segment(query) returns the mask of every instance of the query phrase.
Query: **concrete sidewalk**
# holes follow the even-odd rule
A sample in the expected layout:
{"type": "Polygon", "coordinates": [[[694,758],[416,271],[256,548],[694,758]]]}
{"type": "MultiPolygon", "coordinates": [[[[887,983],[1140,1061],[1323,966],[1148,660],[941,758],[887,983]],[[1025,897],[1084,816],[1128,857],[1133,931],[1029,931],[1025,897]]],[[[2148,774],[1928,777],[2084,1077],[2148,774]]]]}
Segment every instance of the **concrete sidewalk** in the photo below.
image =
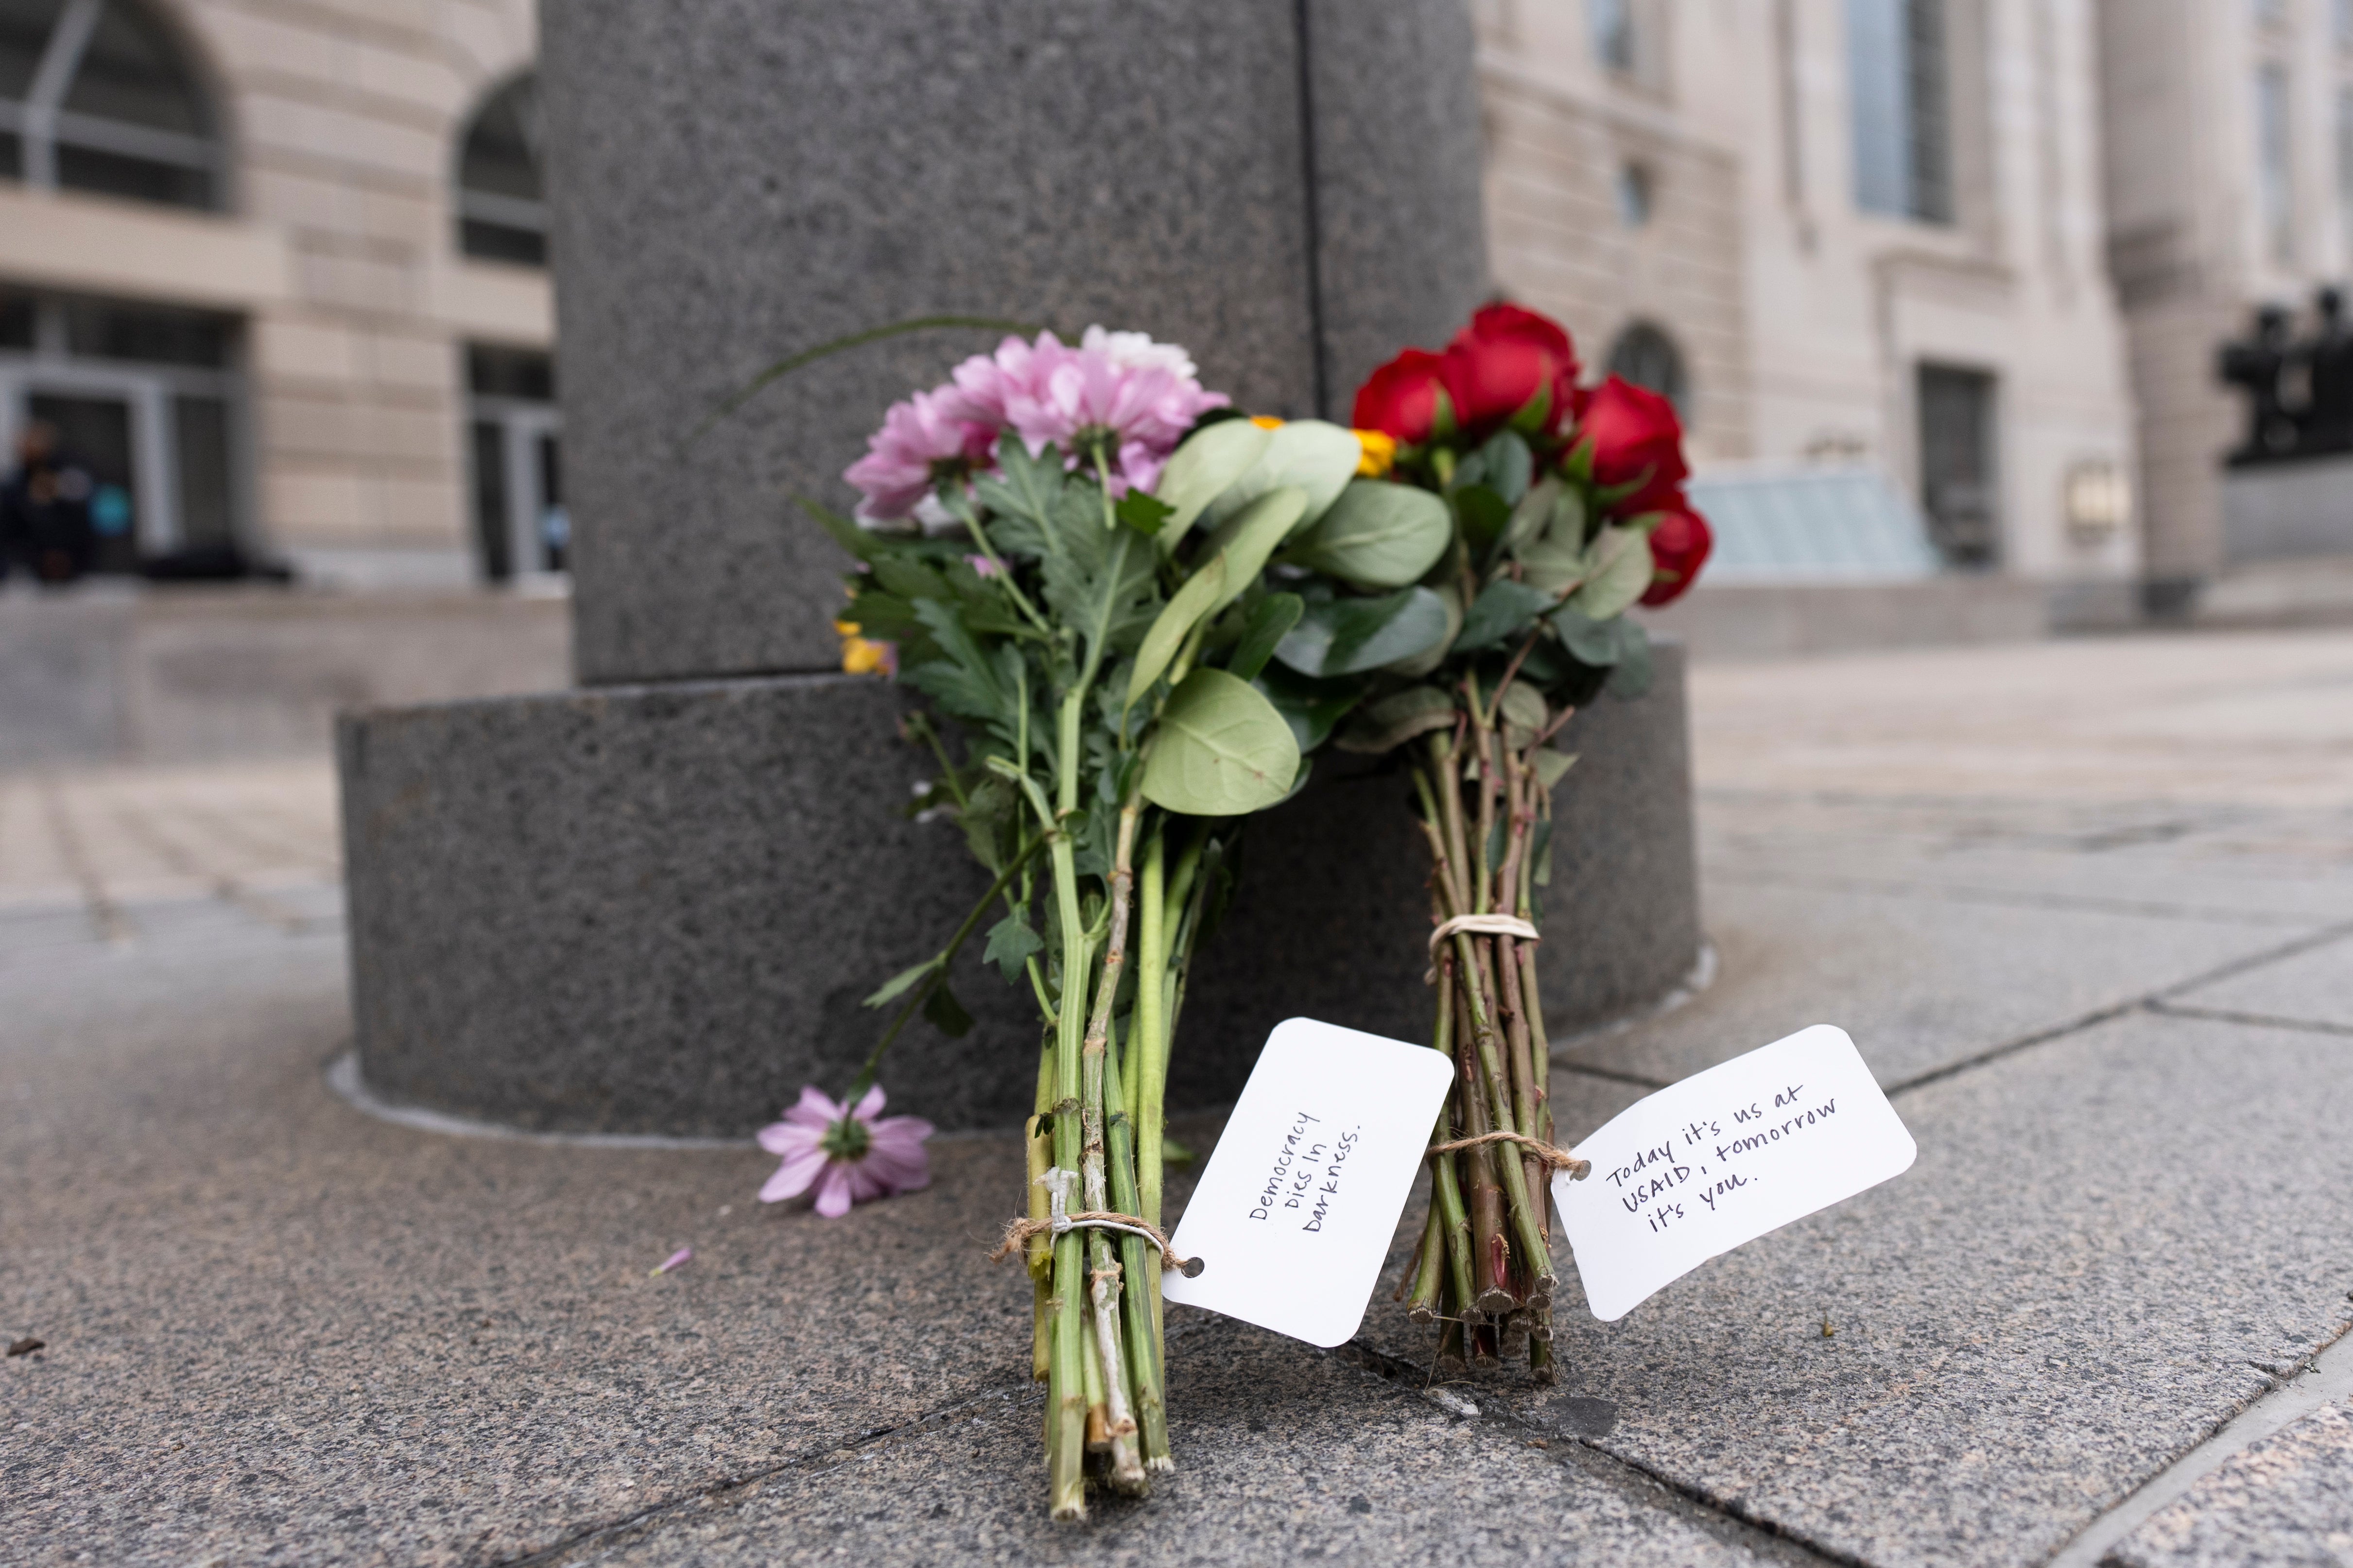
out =
{"type": "Polygon", "coordinates": [[[1560,1313],[1561,1385],[1427,1385],[1428,1340],[1381,1297],[1356,1343],[1329,1354],[1182,1310],[1170,1324],[1178,1473],[1145,1505],[1104,1504],[1083,1529],[1046,1524],[1022,1279],[982,1258],[1020,1180],[1011,1140],[940,1141],[933,1188],[828,1222],[753,1201],[770,1163],[754,1150],[624,1150],[445,1136],[374,1120],[335,1099],[322,1076],[347,1033],[328,776],[322,765],[8,777],[0,791],[0,1335],[47,1345],[0,1363],[0,1563],[1258,1562],[1261,1561],[2221,1564],[2353,1563],[2353,635],[2315,633],[2149,637],[1701,668],[1694,680],[1713,983],[1677,1009],[1564,1046],[1556,1077],[1565,1127],[1581,1131],[1658,1085],[1820,1020],[1850,1029],[1921,1144],[1908,1175],[1704,1267],[1613,1325],[1594,1323],[1572,1289],[1560,1313]],[[689,1243],[695,1261],[658,1279],[650,1267],[689,1243]]]}

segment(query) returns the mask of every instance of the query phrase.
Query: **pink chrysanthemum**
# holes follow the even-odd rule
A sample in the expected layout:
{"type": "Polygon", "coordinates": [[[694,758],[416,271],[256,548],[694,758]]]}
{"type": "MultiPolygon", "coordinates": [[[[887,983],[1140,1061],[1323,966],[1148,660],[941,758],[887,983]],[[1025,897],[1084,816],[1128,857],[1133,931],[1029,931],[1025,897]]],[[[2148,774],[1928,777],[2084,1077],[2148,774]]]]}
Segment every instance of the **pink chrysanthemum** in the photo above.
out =
{"type": "Polygon", "coordinates": [[[1109,332],[1098,326],[1088,328],[1079,346],[1065,345],[1050,331],[1032,342],[1008,336],[992,356],[975,355],[955,370],[954,386],[969,416],[995,420],[1017,432],[1033,454],[1053,443],[1073,465],[1094,463],[1099,449],[1109,461],[1108,485],[1115,495],[1153,485],[1171,451],[1204,411],[1228,405],[1228,397],[1202,390],[1193,363],[1179,346],[1156,343],[1141,332],[1109,332]]]}
{"type": "Polygon", "coordinates": [[[912,1116],[877,1119],[885,1100],[884,1090],[875,1086],[852,1109],[838,1104],[813,1086],[805,1088],[797,1103],[784,1112],[782,1120],[761,1130],[756,1138],[765,1151],[782,1157],[782,1163],[758,1193],[762,1202],[779,1202],[817,1188],[816,1211],[826,1217],[840,1217],[855,1204],[925,1187],[929,1181],[928,1158],[923,1144],[935,1131],[930,1122],[912,1116]]]}
{"type": "Polygon", "coordinates": [[[898,521],[910,517],[944,475],[987,466],[1001,422],[987,411],[977,409],[953,386],[942,386],[891,405],[881,427],[869,440],[869,453],[845,470],[844,479],[863,493],[855,514],[866,522],[898,521]]]}

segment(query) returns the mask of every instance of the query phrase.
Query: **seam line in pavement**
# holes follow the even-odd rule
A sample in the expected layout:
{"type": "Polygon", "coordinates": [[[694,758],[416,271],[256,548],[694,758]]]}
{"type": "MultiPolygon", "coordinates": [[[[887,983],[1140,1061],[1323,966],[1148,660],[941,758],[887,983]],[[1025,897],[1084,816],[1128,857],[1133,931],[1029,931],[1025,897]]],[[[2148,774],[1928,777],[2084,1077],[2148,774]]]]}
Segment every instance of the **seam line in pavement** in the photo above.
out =
{"type": "Polygon", "coordinates": [[[2148,1010],[2160,1016],[2238,1024],[2254,1026],[2284,1029],[2353,1037],[2353,1026],[2312,1019],[2299,1019],[2256,1013],[2180,1005],[2158,999],[2148,1003],[2148,1010]]]}
{"type": "Polygon", "coordinates": [[[2284,1374],[2263,1369],[2274,1386],[2218,1423],[2205,1436],[2099,1515],[2048,1561],[2047,1568],[2096,1568],[2115,1546],[2244,1450],[2315,1411],[2353,1393],[2353,1340],[2346,1331],[2353,1323],[2339,1322],[2332,1337],[2284,1374]]]}
{"type": "Polygon", "coordinates": [[[494,1568],[554,1568],[585,1547],[622,1544],[620,1537],[649,1534],[678,1517],[718,1502],[781,1476],[826,1468],[828,1460],[848,1461],[892,1437],[926,1434],[981,1405],[1018,1396],[1030,1384],[1027,1378],[996,1384],[954,1403],[892,1426],[875,1428],[798,1456],[676,1494],[622,1518],[584,1527],[551,1544],[519,1555],[488,1560],[494,1568]]]}
{"type": "Polygon", "coordinates": [[[1877,894],[1956,903],[2184,920],[2267,928],[2309,928],[2319,916],[2267,913],[2197,905],[1928,883],[1908,880],[1798,875],[1779,876],[1763,872],[1711,868],[1707,879],[1746,886],[1877,894]]]}
{"type": "Polygon", "coordinates": [[[1905,1080],[1883,1090],[1891,1098],[1978,1068],[2036,1046],[2044,1045],[2137,1010],[2165,1016],[2173,1011],[2164,999],[2321,947],[2353,933],[2353,921],[2328,927],[2277,947],[2230,962],[2184,980],[2081,1016],[2072,1020],[2011,1039],[1972,1057],[1947,1064],[1905,1080]]]}
{"type": "MultiPolygon", "coordinates": [[[[1791,1532],[1774,1521],[1746,1514],[1672,1478],[1603,1448],[1590,1438],[1543,1426],[1513,1414],[1493,1414],[1470,1401],[1476,1415],[1469,1417],[1545,1440],[1546,1455],[1613,1489],[1633,1506],[1678,1517],[1717,1540],[1771,1560],[1809,1564],[1835,1564],[1841,1568],[1873,1568],[1865,1559],[1829,1548],[1791,1532]],[[1665,1497],[1642,1495],[1656,1490],[1665,1497]]],[[[1457,1419],[1466,1417],[1462,1409],[1432,1395],[1428,1369],[1377,1349],[1360,1339],[1350,1339],[1333,1353],[1355,1364],[1366,1375],[1417,1394],[1457,1419]]]]}

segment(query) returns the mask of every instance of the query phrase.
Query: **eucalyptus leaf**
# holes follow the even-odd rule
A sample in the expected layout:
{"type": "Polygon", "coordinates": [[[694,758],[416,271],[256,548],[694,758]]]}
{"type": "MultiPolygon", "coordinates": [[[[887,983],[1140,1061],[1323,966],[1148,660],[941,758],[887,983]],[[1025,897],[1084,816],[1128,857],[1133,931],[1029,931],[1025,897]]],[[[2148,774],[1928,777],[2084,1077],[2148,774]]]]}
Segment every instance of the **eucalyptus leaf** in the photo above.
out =
{"type": "Polygon", "coordinates": [[[1228,557],[1220,552],[1189,577],[1163,609],[1144,637],[1132,666],[1124,705],[1133,707],[1162,676],[1195,625],[1211,611],[1224,592],[1228,573],[1228,557]]]}
{"type": "Polygon", "coordinates": [[[1318,749],[1330,740],[1336,726],[1353,710],[1367,690],[1364,681],[1346,678],[1331,680],[1317,680],[1300,675],[1277,662],[1265,668],[1251,685],[1271,701],[1288,724],[1303,756],[1318,749]]]}
{"type": "Polygon", "coordinates": [[[1225,667],[1239,679],[1254,681],[1272,656],[1278,643],[1297,623],[1304,610],[1303,599],[1294,594],[1268,594],[1250,608],[1249,618],[1234,653],[1225,667]]]}
{"type": "Polygon", "coordinates": [[[1654,670],[1651,648],[1646,631],[1638,625],[1621,620],[1619,624],[1625,629],[1621,656],[1604,689],[1610,697],[1623,700],[1634,700],[1647,694],[1653,685],[1654,670]]]}
{"type": "Polygon", "coordinates": [[[1548,476],[1527,490],[1515,504],[1498,547],[1504,552],[1514,553],[1541,538],[1559,508],[1565,487],[1556,476],[1548,476]]]}
{"type": "Polygon", "coordinates": [[[1361,672],[1412,658],[1443,643],[1451,619],[1444,601],[1434,591],[1416,585],[1379,598],[1335,598],[1308,605],[1298,626],[1277,645],[1275,658],[1300,673],[1318,679],[1361,672]]]}
{"type": "Polygon", "coordinates": [[[1533,753],[1532,760],[1543,787],[1548,792],[1556,788],[1578,758],[1576,754],[1560,752],[1547,748],[1540,748],[1533,753]]]}
{"type": "Polygon", "coordinates": [[[1319,419],[1289,421],[1272,431],[1260,458],[1208,505],[1203,519],[1208,525],[1219,525],[1261,497],[1280,488],[1295,487],[1306,492],[1307,504],[1300,522],[1303,524],[1320,517],[1354,477],[1362,459],[1362,443],[1349,429],[1319,419]]]}
{"type": "Polygon", "coordinates": [[[1163,552],[1172,550],[1206,508],[1259,464],[1273,434],[1246,419],[1229,419],[1195,433],[1179,446],[1164,468],[1154,492],[1157,499],[1173,509],[1155,537],[1163,552]]]}
{"type": "Polygon", "coordinates": [[[1419,685],[1393,693],[1362,709],[1334,742],[1340,751],[1366,754],[1381,754],[1420,734],[1453,725],[1457,710],[1452,696],[1433,687],[1419,685]]]}
{"type": "Polygon", "coordinates": [[[1451,521],[1442,499],[1415,486],[1359,479],[1347,484],[1335,502],[1301,536],[1285,559],[1362,588],[1397,588],[1417,582],[1439,559],[1452,538],[1451,521]]]}
{"type": "Polygon", "coordinates": [[[1472,605],[1451,646],[1455,654],[1490,647],[1519,634],[1553,603],[1552,597],[1529,584],[1503,577],[1486,585],[1472,605]]]}
{"type": "Polygon", "coordinates": [[[1431,590],[1440,600],[1446,617],[1445,632],[1423,651],[1382,667],[1384,673],[1417,679],[1433,673],[1445,659],[1453,638],[1460,631],[1463,618],[1463,606],[1459,589],[1450,582],[1431,590]]]}
{"type": "Polygon", "coordinates": [[[1484,560],[1502,538],[1510,522],[1512,508],[1497,491],[1482,484],[1458,488],[1451,496],[1463,537],[1476,557],[1484,560]]]}
{"type": "Polygon", "coordinates": [[[1514,552],[1523,568],[1525,583],[1557,597],[1584,582],[1588,565],[1587,553],[1582,543],[1550,532],[1529,544],[1523,545],[1514,552]]]}
{"type": "Polygon", "coordinates": [[[1655,569],[1648,540],[1641,531],[1613,525],[1603,528],[1588,553],[1586,579],[1570,602],[1581,613],[1596,620],[1607,620],[1623,613],[1641,597],[1652,580],[1655,569]]]}
{"type": "Polygon", "coordinates": [[[1533,734],[1541,731],[1550,717],[1542,696],[1525,682],[1516,680],[1504,689],[1501,704],[1502,716],[1506,724],[1518,727],[1533,734]]]}
{"type": "Polygon", "coordinates": [[[1279,803],[1289,792],[1302,757],[1290,726],[1265,696],[1229,673],[1213,668],[1196,668],[1177,686],[1162,715],[1142,783],[1143,795],[1169,811],[1201,816],[1240,816],[1279,803]]]}
{"type": "Polygon", "coordinates": [[[1483,483],[1497,493],[1507,505],[1515,505],[1528,490],[1534,466],[1532,455],[1525,440],[1516,432],[1508,428],[1496,433],[1482,447],[1483,483]]]}
{"type": "Polygon", "coordinates": [[[1597,668],[1613,666],[1619,661],[1624,643],[1622,629],[1627,625],[1621,617],[1598,622],[1571,605],[1563,606],[1549,617],[1567,651],[1581,663],[1597,668]]]}
{"type": "Polygon", "coordinates": [[[1220,552],[1229,560],[1225,586],[1214,608],[1236,599],[1255,581],[1270,556],[1304,516],[1311,499],[1301,486],[1285,486],[1271,490],[1250,502],[1222,523],[1203,546],[1204,552],[1220,552]]]}

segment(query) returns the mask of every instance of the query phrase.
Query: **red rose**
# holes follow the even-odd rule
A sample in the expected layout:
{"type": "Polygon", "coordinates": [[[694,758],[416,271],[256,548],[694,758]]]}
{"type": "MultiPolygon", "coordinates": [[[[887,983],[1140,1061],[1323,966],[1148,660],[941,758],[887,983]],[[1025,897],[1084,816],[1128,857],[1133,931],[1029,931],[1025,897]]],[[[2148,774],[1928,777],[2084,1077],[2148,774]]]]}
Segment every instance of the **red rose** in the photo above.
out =
{"type": "Polygon", "coordinates": [[[1567,330],[1547,317],[1506,302],[1483,307],[1451,342],[1445,355],[1447,384],[1466,432],[1480,435],[1508,421],[1545,388],[1551,390],[1547,424],[1569,406],[1580,368],[1567,330]]]}
{"type": "Polygon", "coordinates": [[[1645,606],[1659,606],[1672,602],[1691,588],[1712,550],[1712,532],[1704,517],[1690,509],[1679,492],[1649,538],[1655,568],[1653,581],[1640,601],[1645,606]]]}
{"type": "Polygon", "coordinates": [[[1640,487],[1609,505],[1612,514],[1629,516],[1662,509],[1672,500],[1679,503],[1679,488],[1688,472],[1682,452],[1680,422],[1671,403],[1664,397],[1612,375],[1599,386],[1578,393],[1576,406],[1577,442],[1590,449],[1594,483],[1605,490],[1633,485],[1640,487]]]}
{"type": "Polygon", "coordinates": [[[1381,430],[1404,445],[1418,446],[1430,440],[1436,416],[1438,397],[1443,389],[1441,356],[1422,350],[1408,349],[1375,371],[1356,395],[1351,423],[1356,428],[1381,430]]]}

